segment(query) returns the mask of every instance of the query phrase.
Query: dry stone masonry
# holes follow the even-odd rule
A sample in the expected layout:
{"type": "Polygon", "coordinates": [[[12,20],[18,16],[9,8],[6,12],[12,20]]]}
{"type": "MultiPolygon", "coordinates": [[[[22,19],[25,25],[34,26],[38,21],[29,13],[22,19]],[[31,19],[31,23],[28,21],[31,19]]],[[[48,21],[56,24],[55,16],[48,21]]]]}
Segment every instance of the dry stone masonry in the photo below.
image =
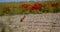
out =
{"type": "Polygon", "coordinates": [[[1,16],[0,19],[0,32],[4,31],[7,32],[60,32],[60,13],[56,13],[58,14],[33,14],[21,15],[9,16],[1,16]],[[25,17],[21,23],[21,19],[24,17],[25,15],[25,17]]]}

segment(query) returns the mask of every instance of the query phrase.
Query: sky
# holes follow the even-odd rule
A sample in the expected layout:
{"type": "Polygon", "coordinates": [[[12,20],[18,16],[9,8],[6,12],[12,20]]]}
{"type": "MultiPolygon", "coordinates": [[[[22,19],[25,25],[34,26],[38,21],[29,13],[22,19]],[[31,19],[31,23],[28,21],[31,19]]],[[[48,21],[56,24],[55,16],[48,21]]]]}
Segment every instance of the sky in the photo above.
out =
{"type": "Polygon", "coordinates": [[[0,2],[16,2],[21,0],[0,0],[0,2]]]}
{"type": "MultiPolygon", "coordinates": [[[[26,1],[31,1],[29,0],[0,0],[0,2],[15,2],[26,1]]],[[[33,0],[33,1],[37,1],[37,0],[33,0]]],[[[41,0],[39,0],[39,1],[43,1],[41,0]]]]}
{"type": "MultiPolygon", "coordinates": [[[[23,1],[27,1],[25,0],[0,0],[0,2],[16,2],[23,1]]],[[[26,0],[29,1],[31,0],[26,0]]]]}

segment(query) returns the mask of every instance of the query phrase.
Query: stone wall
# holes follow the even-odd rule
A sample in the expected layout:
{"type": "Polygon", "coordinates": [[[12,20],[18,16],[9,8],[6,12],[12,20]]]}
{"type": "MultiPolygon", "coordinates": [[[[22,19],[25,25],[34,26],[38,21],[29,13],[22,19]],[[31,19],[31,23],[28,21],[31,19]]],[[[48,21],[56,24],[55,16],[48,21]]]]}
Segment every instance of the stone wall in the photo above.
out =
{"type": "Polygon", "coordinates": [[[60,13],[56,13],[58,14],[33,14],[21,15],[8,16],[0,16],[0,32],[4,32],[2,31],[9,32],[60,32],[60,13]]]}

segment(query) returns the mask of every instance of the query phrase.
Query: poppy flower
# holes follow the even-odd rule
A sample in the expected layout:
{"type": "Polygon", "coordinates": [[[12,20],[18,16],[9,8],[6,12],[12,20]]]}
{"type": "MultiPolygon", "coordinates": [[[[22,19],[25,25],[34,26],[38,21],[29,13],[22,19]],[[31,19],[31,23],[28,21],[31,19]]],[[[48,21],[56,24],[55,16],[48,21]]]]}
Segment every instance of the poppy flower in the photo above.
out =
{"type": "Polygon", "coordinates": [[[29,8],[30,12],[31,12],[36,9],[32,7],[33,8],[29,8]]]}
{"type": "Polygon", "coordinates": [[[42,7],[43,5],[39,3],[35,3],[29,10],[31,11],[35,10],[39,10],[43,8],[42,7]]]}
{"type": "Polygon", "coordinates": [[[36,5],[35,3],[33,7],[36,9],[41,9],[43,5],[39,3],[36,3],[36,5]]]}
{"type": "Polygon", "coordinates": [[[27,4],[22,4],[22,8],[24,9],[26,9],[30,6],[27,4]]]}
{"type": "Polygon", "coordinates": [[[10,7],[6,7],[4,12],[7,13],[10,11],[10,7]]]}
{"type": "Polygon", "coordinates": [[[52,3],[51,6],[54,7],[58,6],[58,3],[52,3]]]}

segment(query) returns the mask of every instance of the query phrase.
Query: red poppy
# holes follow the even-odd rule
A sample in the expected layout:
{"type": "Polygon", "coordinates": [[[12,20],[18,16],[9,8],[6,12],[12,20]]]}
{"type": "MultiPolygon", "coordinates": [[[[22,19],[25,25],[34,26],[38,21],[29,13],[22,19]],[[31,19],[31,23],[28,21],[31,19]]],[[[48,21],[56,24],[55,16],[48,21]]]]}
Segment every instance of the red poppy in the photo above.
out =
{"type": "Polygon", "coordinates": [[[58,3],[52,3],[51,6],[54,7],[58,6],[58,3]]]}
{"type": "Polygon", "coordinates": [[[33,7],[36,9],[41,9],[43,5],[39,3],[36,3],[36,5],[35,3],[33,7]]]}
{"type": "Polygon", "coordinates": [[[7,13],[10,11],[10,7],[6,7],[4,12],[7,13]]]}
{"type": "Polygon", "coordinates": [[[10,7],[6,7],[6,9],[5,7],[6,11],[10,11],[10,7]]]}
{"type": "Polygon", "coordinates": [[[22,7],[23,9],[27,9],[29,5],[27,4],[22,4],[22,7]]]}
{"type": "Polygon", "coordinates": [[[39,3],[37,3],[33,5],[31,9],[30,7],[30,11],[34,10],[38,10],[42,9],[42,7],[43,5],[39,3]]]}
{"type": "Polygon", "coordinates": [[[32,7],[33,8],[29,8],[30,12],[31,12],[36,9],[32,7]]]}

